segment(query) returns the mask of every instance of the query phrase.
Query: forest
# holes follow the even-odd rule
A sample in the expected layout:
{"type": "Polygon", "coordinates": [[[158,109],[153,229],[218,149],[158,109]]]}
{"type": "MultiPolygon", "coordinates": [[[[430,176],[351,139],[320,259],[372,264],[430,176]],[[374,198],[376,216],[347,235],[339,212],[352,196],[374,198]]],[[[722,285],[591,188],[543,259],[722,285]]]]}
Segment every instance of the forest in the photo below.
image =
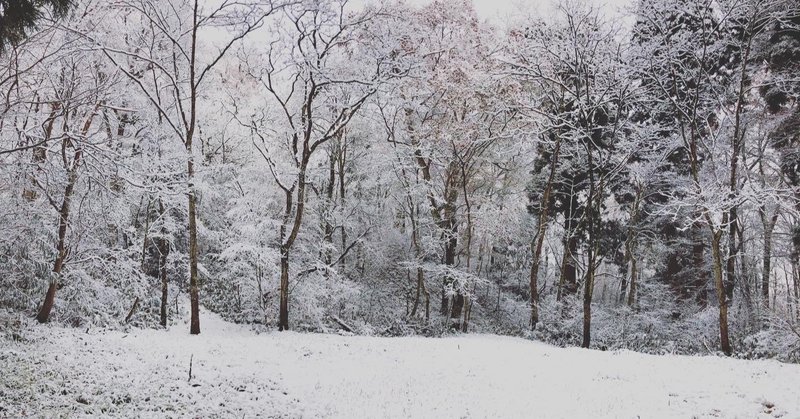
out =
{"type": "Polygon", "coordinates": [[[420,6],[392,0],[359,3],[340,0],[26,0],[0,4],[0,319],[24,318],[71,328],[148,329],[180,328],[180,334],[203,334],[207,313],[264,333],[275,330],[389,336],[512,335],[557,345],[663,354],[717,354],[800,362],[800,4],[795,0],[636,0],[620,17],[583,3],[565,0],[545,14],[517,14],[498,25],[478,16],[470,0],[435,1],[420,6]]]}

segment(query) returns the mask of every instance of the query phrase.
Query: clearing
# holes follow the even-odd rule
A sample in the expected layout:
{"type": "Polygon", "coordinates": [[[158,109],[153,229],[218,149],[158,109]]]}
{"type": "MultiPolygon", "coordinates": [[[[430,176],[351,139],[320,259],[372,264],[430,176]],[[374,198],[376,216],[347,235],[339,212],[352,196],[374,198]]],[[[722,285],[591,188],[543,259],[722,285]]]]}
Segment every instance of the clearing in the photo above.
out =
{"type": "Polygon", "coordinates": [[[606,352],[574,348],[564,349],[522,339],[487,335],[471,335],[439,339],[417,337],[387,338],[275,332],[258,334],[206,312],[201,315],[202,335],[190,336],[185,325],[174,326],[169,330],[134,330],[129,333],[99,329],[72,329],[24,324],[19,341],[0,337],[0,417],[214,417],[461,418],[465,417],[544,418],[741,418],[800,417],[800,366],[770,361],[746,361],[713,357],[655,356],[624,351],[606,352]],[[192,379],[188,380],[191,359],[192,379]]]}

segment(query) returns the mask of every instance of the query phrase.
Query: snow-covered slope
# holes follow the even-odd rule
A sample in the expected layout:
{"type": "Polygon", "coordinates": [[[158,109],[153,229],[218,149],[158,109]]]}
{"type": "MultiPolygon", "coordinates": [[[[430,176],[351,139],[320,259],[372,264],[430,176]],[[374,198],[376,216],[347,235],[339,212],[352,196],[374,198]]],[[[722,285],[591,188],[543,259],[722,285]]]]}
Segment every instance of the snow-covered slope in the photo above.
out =
{"type": "Polygon", "coordinates": [[[705,417],[740,418],[775,417],[800,418],[800,366],[767,361],[744,361],[710,357],[652,356],[628,352],[605,352],[577,349],[563,349],[515,338],[474,335],[442,339],[418,338],[381,338],[273,332],[257,335],[240,326],[230,324],[207,312],[202,315],[203,334],[190,337],[187,327],[173,327],[170,331],[138,330],[131,333],[32,326],[23,329],[23,341],[0,340],[0,417],[108,416],[113,417],[213,417],[464,418],[682,418],[705,417]],[[191,359],[193,379],[188,380],[191,359]]]}

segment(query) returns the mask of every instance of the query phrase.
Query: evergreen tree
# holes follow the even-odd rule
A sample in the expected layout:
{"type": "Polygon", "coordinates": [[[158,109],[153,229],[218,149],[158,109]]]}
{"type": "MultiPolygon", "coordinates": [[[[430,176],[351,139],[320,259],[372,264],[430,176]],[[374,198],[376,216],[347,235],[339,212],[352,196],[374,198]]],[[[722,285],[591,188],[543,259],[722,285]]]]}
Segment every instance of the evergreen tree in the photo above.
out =
{"type": "Polygon", "coordinates": [[[20,42],[26,38],[29,30],[33,29],[43,13],[43,9],[48,8],[52,10],[54,17],[59,18],[65,16],[74,0],[0,0],[0,53],[2,53],[8,45],[14,45],[20,42]]]}

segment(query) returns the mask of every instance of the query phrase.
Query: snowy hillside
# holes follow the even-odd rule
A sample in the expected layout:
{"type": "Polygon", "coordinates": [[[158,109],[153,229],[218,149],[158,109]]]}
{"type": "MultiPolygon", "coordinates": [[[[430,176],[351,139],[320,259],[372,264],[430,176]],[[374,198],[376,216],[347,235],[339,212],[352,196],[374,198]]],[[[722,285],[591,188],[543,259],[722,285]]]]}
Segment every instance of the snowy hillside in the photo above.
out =
{"type": "Polygon", "coordinates": [[[130,333],[26,325],[19,334],[23,340],[1,339],[0,349],[0,417],[101,417],[310,417],[367,418],[395,417],[448,418],[476,417],[607,418],[682,418],[705,417],[737,418],[800,417],[800,366],[768,361],[744,361],[711,357],[653,356],[629,352],[610,352],[558,348],[520,339],[486,335],[477,335],[440,339],[418,338],[383,338],[273,332],[259,335],[210,314],[204,313],[204,333],[192,337],[183,324],[165,331],[137,329],[130,333]],[[188,380],[191,359],[193,379],[188,380]]]}

